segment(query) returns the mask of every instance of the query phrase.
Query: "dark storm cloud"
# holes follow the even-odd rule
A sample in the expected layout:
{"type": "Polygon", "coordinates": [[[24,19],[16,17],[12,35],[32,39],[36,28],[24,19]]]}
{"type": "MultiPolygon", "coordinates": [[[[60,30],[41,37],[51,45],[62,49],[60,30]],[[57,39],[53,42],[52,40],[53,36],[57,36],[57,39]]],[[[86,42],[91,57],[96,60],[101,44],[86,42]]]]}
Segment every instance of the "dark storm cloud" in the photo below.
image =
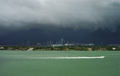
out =
{"type": "Polygon", "coordinates": [[[112,29],[110,30],[115,31],[117,26],[119,26],[120,24],[120,1],[118,0],[0,0],[0,31],[3,33],[7,32],[9,30],[11,31],[16,30],[37,29],[45,29],[51,27],[51,26],[56,28],[57,27],[61,27],[65,28],[70,27],[76,29],[81,28],[86,29],[90,29],[95,30],[100,28],[104,29],[105,28],[112,29]]]}

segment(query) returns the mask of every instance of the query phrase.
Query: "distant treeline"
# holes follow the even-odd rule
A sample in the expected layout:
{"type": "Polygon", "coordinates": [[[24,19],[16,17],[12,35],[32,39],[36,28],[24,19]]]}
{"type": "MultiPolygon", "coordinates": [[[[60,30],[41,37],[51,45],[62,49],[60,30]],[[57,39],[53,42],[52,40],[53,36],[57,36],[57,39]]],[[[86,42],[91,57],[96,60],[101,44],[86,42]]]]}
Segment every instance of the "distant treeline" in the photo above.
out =
{"type": "MultiPolygon", "coordinates": [[[[45,50],[49,51],[47,50],[54,51],[52,50],[57,51],[120,51],[120,47],[118,46],[66,46],[54,47],[40,46],[2,46],[4,47],[0,47],[0,50],[17,50],[15,51],[20,50],[24,50],[22,51],[26,50],[25,51],[29,49],[29,48],[33,48],[33,51],[47,51],[45,50]]],[[[31,49],[31,51],[32,51],[32,50],[31,49]]]]}

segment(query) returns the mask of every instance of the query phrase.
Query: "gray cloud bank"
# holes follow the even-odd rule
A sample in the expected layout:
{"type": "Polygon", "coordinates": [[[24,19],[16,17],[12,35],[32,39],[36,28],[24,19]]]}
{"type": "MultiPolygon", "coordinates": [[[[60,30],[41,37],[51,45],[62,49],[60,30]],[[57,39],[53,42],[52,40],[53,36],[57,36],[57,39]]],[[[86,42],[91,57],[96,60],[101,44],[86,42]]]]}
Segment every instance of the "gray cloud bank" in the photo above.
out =
{"type": "MultiPolygon", "coordinates": [[[[48,27],[52,26],[59,27],[65,27],[63,28],[70,27],[76,29],[80,28],[87,29],[91,29],[95,30],[100,28],[104,29],[105,28],[112,29],[110,30],[115,31],[116,27],[120,25],[120,0],[0,0],[0,28],[15,30],[16,29],[27,29],[36,28],[40,29],[44,27],[48,27]]],[[[4,32],[6,31],[4,30],[3,30],[4,32]]]]}

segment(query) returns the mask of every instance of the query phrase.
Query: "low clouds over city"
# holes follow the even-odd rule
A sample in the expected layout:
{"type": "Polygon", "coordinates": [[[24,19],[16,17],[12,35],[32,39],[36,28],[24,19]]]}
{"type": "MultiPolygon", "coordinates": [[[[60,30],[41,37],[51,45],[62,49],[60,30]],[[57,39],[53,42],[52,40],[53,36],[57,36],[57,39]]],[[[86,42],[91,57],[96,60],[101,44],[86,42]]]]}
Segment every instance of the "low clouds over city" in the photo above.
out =
{"type": "Polygon", "coordinates": [[[120,0],[0,0],[0,35],[3,35],[9,32],[15,32],[25,30],[30,30],[34,31],[38,30],[47,31],[47,30],[52,31],[57,31],[63,29],[71,29],[75,30],[84,29],[95,31],[101,29],[105,31],[107,29],[111,31],[112,32],[116,32],[118,28],[120,25],[120,0]]]}

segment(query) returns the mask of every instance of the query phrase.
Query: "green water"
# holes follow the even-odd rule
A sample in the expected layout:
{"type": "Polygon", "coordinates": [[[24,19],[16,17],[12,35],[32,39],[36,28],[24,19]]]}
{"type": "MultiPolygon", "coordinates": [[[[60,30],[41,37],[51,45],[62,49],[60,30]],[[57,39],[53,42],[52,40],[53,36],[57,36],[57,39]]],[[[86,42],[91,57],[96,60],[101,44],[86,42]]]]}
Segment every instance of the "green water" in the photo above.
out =
{"type": "Polygon", "coordinates": [[[75,51],[0,51],[0,76],[120,76],[120,51],[114,51],[116,52],[110,51],[81,51],[83,52],[75,51]],[[25,58],[28,57],[79,57],[86,56],[105,56],[105,58],[101,59],[38,59],[40,58],[33,59],[25,58]]]}

